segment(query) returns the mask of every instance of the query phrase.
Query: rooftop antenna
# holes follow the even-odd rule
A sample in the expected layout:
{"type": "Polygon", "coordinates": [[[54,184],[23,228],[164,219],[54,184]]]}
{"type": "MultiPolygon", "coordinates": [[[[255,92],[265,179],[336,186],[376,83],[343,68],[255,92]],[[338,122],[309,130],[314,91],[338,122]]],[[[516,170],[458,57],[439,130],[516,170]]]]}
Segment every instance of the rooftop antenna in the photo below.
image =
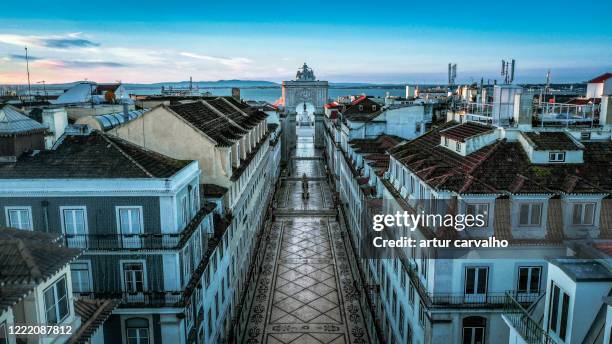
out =
{"type": "Polygon", "coordinates": [[[31,88],[30,77],[29,64],[28,51],[27,46],[25,46],[25,50],[26,66],[27,73],[28,89],[28,99],[31,100],[31,88]]]}
{"type": "Polygon", "coordinates": [[[515,61],[513,58],[511,61],[507,61],[502,59],[501,70],[501,74],[504,78],[504,83],[506,84],[510,84],[514,81],[515,67],[515,61]]]}
{"type": "Polygon", "coordinates": [[[45,85],[46,81],[44,80],[37,82],[37,84],[42,84],[43,86],[43,92],[45,97],[44,99],[46,100],[48,95],[47,92],[46,87],[46,83],[45,85]]]}

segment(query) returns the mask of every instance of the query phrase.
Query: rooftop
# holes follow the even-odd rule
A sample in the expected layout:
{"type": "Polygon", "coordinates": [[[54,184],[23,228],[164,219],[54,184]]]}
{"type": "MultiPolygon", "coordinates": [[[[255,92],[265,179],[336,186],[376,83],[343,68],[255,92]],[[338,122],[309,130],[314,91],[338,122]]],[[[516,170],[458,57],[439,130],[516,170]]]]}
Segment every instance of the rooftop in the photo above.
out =
{"type": "Polygon", "coordinates": [[[88,136],[66,136],[56,150],[42,151],[36,154],[24,154],[18,158],[16,162],[0,164],[0,178],[7,179],[26,179],[30,178],[41,179],[77,178],[81,179],[90,178],[110,179],[117,178],[169,178],[192,162],[188,160],[176,160],[133,144],[113,136],[94,131],[88,136]]]}
{"type": "Polygon", "coordinates": [[[218,146],[230,146],[236,141],[248,132],[247,131],[266,119],[266,114],[243,103],[227,97],[219,97],[203,101],[198,101],[182,104],[172,105],[168,108],[184,119],[196,128],[214,140],[218,146]]]}
{"type": "Polygon", "coordinates": [[[83,344],[90,343],[90,339],[112,313],[115,308],[119,305],[119,301],[107,299],[75,299],[74,304],[75,313],[81,317],[81,325],[69,339],[67,343],[74,344],[78,343],[83,344]]]}
{"type": "Polygon", "coordinates": [[[52,277],[81,254],[81,250],[58,246],[58,235],[33,231],[29,231],[0,227],[0,312],[14,305],[29,294],[34,287],[52,277]]]}
{"type": "Polygon", "coordinates": [[[607,193],[612,192],[612,180],[609,176],[609,172],[612,168],[612,141],[584,142],[584,164],[552,164],[540,165],[532,164],[519,142],[510,142],[504,139],[496,141],[467,156],[462,156],[440,146],[441,131],[456,126],[456,122],[447,122],[433,129],[421,136],[407,143],[401,144],[389,150],[391,155],[433,188],[440,190],[446,190],[464,194],[497,194],[501,193],[520,194],[532,194],[607,193]]]}
{"type": "Polygon", "coordinates": [[[381,105],[370,99],[365,96],[361,96],[349,104],[342,113],[343,117],[348,120],[359,122],[363,122],[370,121],[378,116],[381,112],[381,105]]]}
{"type": "Polygon", "coordinates": [[[544,131],[542,132],[524,132],[523,134],[525,135],[533,142],[535,150],[581,150],[582,148],[571,138],[564,132],[548,132],[544,131]]]}
{"type": "Polygon", "coordinates": [[[13,106],[0,104],[0,135],[13,134],[32,132],[38,132],[45,131],[48,127],[30,118],[13,106]]]}
{"type": "Polygon", "coordinates": [[[550,259],[551,263],[557,266],[567,274],[570,278],[576,282],[608,282],[612,281],[612,272],[607,267],[597,260],[589,259],[558,258],[560,259],[550,259]]]}
{"type": "Polygon", "coordinates": [[[605,73],[601,75],[588,81],[588,83],[602,83],[606,81],[607,79],[612,78],[612,73],[605,73]]]}
{"type": "Polygon", "coordinates": [[[443,130],[440,132],[442,136],[461,142],[465,142],[466,139],[483,134],[491,132],[495,129],[490,126],[477,123],[473,122],[467,122],[465,123],[459,124],[443,130]]]}

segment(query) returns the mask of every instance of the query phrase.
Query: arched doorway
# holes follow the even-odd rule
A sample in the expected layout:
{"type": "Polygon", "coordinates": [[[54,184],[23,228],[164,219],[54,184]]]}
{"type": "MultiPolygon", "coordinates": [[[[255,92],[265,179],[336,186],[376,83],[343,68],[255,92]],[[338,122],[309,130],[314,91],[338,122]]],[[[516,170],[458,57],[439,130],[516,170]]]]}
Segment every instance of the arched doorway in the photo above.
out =
{"type": "Polygon", "coordinates": [[[297,139],[296,146],[296,156],[314,156],[315,122],[315,106],[311,103],[306,101],[297,104],[295,108],[296,116],[296,135],[297,139]]]}

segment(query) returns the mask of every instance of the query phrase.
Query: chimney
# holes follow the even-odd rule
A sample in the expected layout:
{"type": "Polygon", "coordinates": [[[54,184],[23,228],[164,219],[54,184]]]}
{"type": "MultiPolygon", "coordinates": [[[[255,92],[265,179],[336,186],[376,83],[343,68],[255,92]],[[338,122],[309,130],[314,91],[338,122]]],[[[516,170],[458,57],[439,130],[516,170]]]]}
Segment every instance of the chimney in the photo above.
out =
{"type": "Polygon", "coordinates": [[[232,97],[238,101],[240,101],[241,97],[240,90],[240,88],[235,87],[231,89],[231,91],[232,97]]]}
{"type": "Polygon", "coordinates": [[[124,123],[127,123],[129,120],[129,104],[128,106],[127,102],[123,102],[123,109],[124,123]]]}
{"type": "Polygon", "coordinates": [[[66,128],[69,124],[66,109],[62,107],[63,108],[49,108],[43,109],[42,116],[42,120],[43,124],[47,125],[49,129],[50,135],[45,136],[45,148],[50,149],[65,132],[66,128]]]}

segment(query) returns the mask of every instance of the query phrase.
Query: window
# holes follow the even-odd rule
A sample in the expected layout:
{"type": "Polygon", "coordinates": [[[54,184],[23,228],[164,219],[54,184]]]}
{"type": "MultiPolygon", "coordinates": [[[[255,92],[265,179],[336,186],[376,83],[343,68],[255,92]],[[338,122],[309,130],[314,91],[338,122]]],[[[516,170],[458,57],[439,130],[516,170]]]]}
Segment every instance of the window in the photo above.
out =
{"type": "Polygon", "coordinates": [[[69,247],[76,247],[87,248],[87,238],[86,236],[88,231],[87,226],[87,220],[86,209],[83,205],[82,207],[60,207],[61,217],[61,224],[63,233],[66,235],[69,247]]]}
{"type": "Polygon", "coordinates": [[[428,266],[427,250],[423,249],[421,251],[421,257],[420,261],[421,265],[420,268],[421,275],[425,278],[427,278],[428,266]]]}
{"type": "Polygon", "coordinates": [[[87,232],[86,211],[85,207],[61,207],[62,219],[62,227],[65,234],[79,235],[86,234],[87,232]]]}
{"type": "Polygon", "coordinates": [[[416,191],[415,188],[415,181],[414,176],[411,175],[410,178],[410,192],[413,193],[416,191]]]}
{"type": "Polygon", "coordinates": [[[398,323],[399,329],[400,334],[403,336],[404,332],[404,309],[403,305],[400,305],[399,312],[399,319],[398,323]]]}
{"type": "Polygon", "coordinates": [[[191,245],[187,244],[184,249],[183,252],[183,276],[185,280],[188,280],[192,270],[192,262],[191,245]]]}
{"type": "Polygon", "coordinates": [[[126,330],[126,338],[128,344],[149,344],[149,323],[148,319],[144,318],[132,318],[125,321],[126,330]]]}
{"type": "Polygon", "coordinates": [[[181,222],[184,227],[188,222],[190,218],[189,213],[189,209],[188,200],[187,196],[183,196],[181,200],[181,210],[180,208],[181,214],[181,222]]]}
{"type": "Polygon", "coordinates": [[[92,292],[92,284],[91,267],[89,261],[78,261],[71,264],[70,268],[71,272],[71,276],[72,286],[73,292],[92,292]]]}
{"type": "Polygon", "coordinates": [[[363,105],[359,105],[359,111],[363,111],[363,105]]]}
{"type": "Polygon", "coordinates": [[[484,344],[485,340],[486,318],[477,316],[471,316],[463,319],[463,344],[484,344]]]}
{"type": "Polygon", "coordinates": [[[191,198],[192,212],[192,216],[196,216],[194,215],[197,213],[199,204],[198,199],[198,187],[196,186],[191,189],[191,198]]]}
{"type": "Polygon", "coordinates": [[[484,219],[484,223],[483,227],[487,227],[488,225],[489,215],[488,217],[489,204],[467,204],[466,211],[467,214],[470,214],[475,216],[478,215],[483,215],[484,219]]]}
{"type": "Polygon", "coordinates": [[[7,226],[19,229],[28,230],[33,230],[32,221],[32,216],[31,207],[5,207],[7,226]]]}
{"type": "Polygon", "coordinates": [[[407,329],[406,342],[408,344],[412,344],[412,334],[413,332],[412,327],[409,322],[407,329]]]}
{"type": "Polygon", "coordinates": [[[456,152],[461,152],[461,144],[460,142],[456,142],[456,149],[455,147],[456,152]]]}
{"type": "Polygon", "coordinates": [[[464,291],[466,295],[482,295],[486,294],[487,289],[488,271],[488,267],[466,267],[465,272],[465,282],[464,291]]]}
{"type": "Polygon", "coordinates": [[[118,232],[121,237],[121,243],[122,247],[131,248],[137,248],[142,246],[141,238],[137,235],[143,233],[143,226],[142,207],[116,207],[118,232]]]}
{"type": "Polygon", "coordinates": [[[408,295],[409,303],[412,307],[414,305],[415,301],[415,288],[412,282],[410,282],[409,285],[408,295]]]}
{"type": "Polygon", "coordinates": [[[565,341],[566,339],[569,302],[569,295],[562,291],[555,283],[551,281],[551,290],[549,312],[549,330],[557,335],[561,340],[565,341]]]}
{"type": "Polygon", "coordinates": [[[123,262],[122,265],[123,276],[122,274],[124,290],[127,292],[132,293],[143,292],[146,288],[145,273],[144,262],[123,262]]]}
{"type": "Polygon", "coordinates": [[[542,208],[542,203],[521,203],[519,210],[519,226],[541,226],[542,208]]]}
{"type": "Polygon", "coordinates": [[[66,281],[65,277],[62,277],[44,291],[44,296],[45,310],[47,323],[54,324],[60,323],[69,316],[69,312],[68,297],[66,281]]]}
{"type": "Polygon", "coordinates": [[[142,209],[141,207],[117,207],[118,223],[118,227],[120,234],[138,234],[142,233],[143,228],[142,209]]]}
{"type": "Polygon", "coordinates": [[[593,225],[595,216],[596,203],[575,203],[573,206],[572,219],[572,223],[575,225],[593,225]]]}
{"type": "Polygon", "coordinates": [[[419,324],[423,327],[425,327],[425,316],[426,318],[425,309],[425,305],[421,302],[420,301],[419,312],[419,324]]]}
{"type": "Polygon", "coordinates": [[[537,266],[532,266],[528,267],[519,267],[518,272],[518,282],[517,291],[520,293],[539,293],[540,287],[541,267],[537,266]]]}
{"type": "Polygon", "coordinates": [[[448,147],[449,141],[447,137],[444,137],[444,146],[447,147],[448,147]]]}
{"type": "Polygon", "coordinates": [[[549,153],[549,162],[564,162],[565,160],[565,152],[552,152],[554,153],[549,153]]]}

